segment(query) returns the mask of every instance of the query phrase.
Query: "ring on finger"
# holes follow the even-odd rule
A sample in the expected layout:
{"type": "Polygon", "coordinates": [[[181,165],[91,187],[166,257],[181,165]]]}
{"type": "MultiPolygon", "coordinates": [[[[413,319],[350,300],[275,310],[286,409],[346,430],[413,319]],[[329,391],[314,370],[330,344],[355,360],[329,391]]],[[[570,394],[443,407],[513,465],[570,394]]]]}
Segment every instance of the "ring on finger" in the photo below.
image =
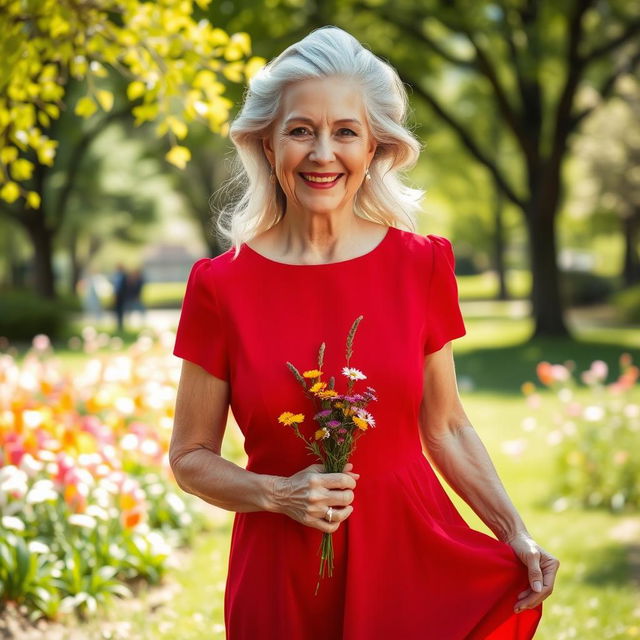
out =
{"type": "Polygon", "coordinates": [[[325,519],[327,519],[330,523],[332,522],[333,512],[333,507],[330,506],[328,509],[326,514],[325,515],[325,519]]]}

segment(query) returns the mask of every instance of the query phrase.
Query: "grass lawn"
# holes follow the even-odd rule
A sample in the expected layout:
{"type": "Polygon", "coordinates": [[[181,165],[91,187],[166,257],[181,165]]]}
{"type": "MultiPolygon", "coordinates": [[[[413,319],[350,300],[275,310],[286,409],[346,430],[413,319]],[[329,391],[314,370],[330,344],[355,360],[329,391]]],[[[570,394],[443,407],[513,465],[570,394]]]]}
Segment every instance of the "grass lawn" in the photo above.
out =
{"type": "MultiPolygon", "coordinates": [[[[526,436],[521,426],[524,418],[530,415],[519,386],[527,380],[535,381],[535,364],[542,359],[557,363],[572,359],[580,372],[595,359],[605,360],[610,366],[609,382],[618,373],[617,360],[622,351],[631,353],[636,364],[640,364],[640,337],[637,330],[601,327],[575,329],[576,340],[538,340],[524,344],[532,328],[529,320],[465,314],[468,335],[453,344],[461,395],[468,415],[481,436],[512,499],[537,542],[562,560],[554,593],[545,601],[543,618],[535,638],[542,640],[591,640],[640,638],[640,514],[613,514],[600,510],[577,510],[553,511],[546,502],[554,453],[541,436],[553,427],[543,416],[550,416],[557,402],[549,392],[543,392],[542,408],[538,410],[539,428],[530,445],[516,458],[502,451],[501,443],[526,436]]],[[[179,556],[164,587],[141,593],[137,601],[117,603],[99,618],[70,630],[59,638],[116,638],[160,640],[200,640],[224,637],[222,612],[225,574],[233,514],[204,505],[212,517],[212,530],[200,536],[191,552],[179,556]]],[[[222,453],[242,465],[242,448],[237,429],[231,424],[222,453]]],[[[446,489],[471,527],[491,533],[467,505],[445,484],[446,489]]],[[[640,403],[640,390],[636,385],[634,402],[640,403]]]]}

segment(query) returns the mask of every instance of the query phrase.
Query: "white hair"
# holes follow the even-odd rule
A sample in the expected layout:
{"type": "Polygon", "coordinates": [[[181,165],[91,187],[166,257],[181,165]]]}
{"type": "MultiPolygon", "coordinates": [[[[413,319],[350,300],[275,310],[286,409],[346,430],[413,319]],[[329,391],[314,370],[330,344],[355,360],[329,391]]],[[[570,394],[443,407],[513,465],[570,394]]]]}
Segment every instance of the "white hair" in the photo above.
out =
{"type": "Polygon", "coordinates": [[[283,91],[287,85],[302,80],[335,76],[346,77],[362,88],[365,112],[370,131],[377,142],[377,148],[369,169],[371,180],[365,180],[354,198],[354,213],[362,218],[392,226],[405,226],[415,229],[415,219],[424,190],[413,188],[403,183],[399,172],[413,168],[419,156],[421,144],[405,125],[409,99],[399,75],[391,65],[374,54],[349,33],[335,26],[325,26],[311,31],[307,36],[287,48],[253,76],[245,93],[242,108],[230,126],[229,135],[236,149],[231,178],[225,182],[221,190],[237,189],[240,195],[220,209],[217,218],[217,233],[234,246],[236,258],[242,244],[277,223],[285,213],[286,197],[278,182],[272,183],[269,179],[271,168],[261,143],[279,116],[283,91]]]}

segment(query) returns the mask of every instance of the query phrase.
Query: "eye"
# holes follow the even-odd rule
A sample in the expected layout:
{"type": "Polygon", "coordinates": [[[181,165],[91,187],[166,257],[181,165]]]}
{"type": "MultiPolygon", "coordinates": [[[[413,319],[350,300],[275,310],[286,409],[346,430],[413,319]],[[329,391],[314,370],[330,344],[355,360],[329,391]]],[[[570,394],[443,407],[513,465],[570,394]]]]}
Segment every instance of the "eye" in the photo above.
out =
{"type": "Polygon", "coordinates": [[[343,128],[339,130],[341,131],[339,132],[348,132],[354,136],[358,136],[357,135],[353,130],[347,128],[343,128]]]}
{"type": "Polygon", "coordinates": [[[296,127],[290,131],[290,135],[296,136],[297,135],[296,132],[308,132],[308,129],[305,127],[296,127]]]}

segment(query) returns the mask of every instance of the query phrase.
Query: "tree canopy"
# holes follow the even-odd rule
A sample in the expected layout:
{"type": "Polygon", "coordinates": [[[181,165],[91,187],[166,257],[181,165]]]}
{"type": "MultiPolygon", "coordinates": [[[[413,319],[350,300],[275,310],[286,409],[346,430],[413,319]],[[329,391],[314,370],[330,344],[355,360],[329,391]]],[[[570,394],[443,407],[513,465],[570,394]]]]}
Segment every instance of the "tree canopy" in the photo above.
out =
{"type": "Polygon", "coordinates": [[[99,110],[110,112],[114,106],[114,95],[108,83],[110,71],[119,72],[127,81],[126,92],[136,124],[154,121],[156,136],[167,136],[171,144],[165,159],[182,168],[190,158],[189,149],[179,143],[186,137],[191,121],[204,122],[211,131],[225,134],[232,102],[224,96],[224,80],[240,83],[247,81],[265,62],[263,58],[251,56],[251,41],[246,31],[230,34],[193,14],[207,10],[209,0],[173,0],[150,2],[129,0],[4,0],[0,4],[0,110],[0,198],[10,204],[24,197],[27,208],[40,208],[41,194],[29,184],[37,165],[53,166],[58,142],[47,131],[64,109],[72,109],[81,118],[89,118],[99,110]],[[71,105],[65,103],[66,88],[71,81],[86,81],[86,91],[71,105]]]}

